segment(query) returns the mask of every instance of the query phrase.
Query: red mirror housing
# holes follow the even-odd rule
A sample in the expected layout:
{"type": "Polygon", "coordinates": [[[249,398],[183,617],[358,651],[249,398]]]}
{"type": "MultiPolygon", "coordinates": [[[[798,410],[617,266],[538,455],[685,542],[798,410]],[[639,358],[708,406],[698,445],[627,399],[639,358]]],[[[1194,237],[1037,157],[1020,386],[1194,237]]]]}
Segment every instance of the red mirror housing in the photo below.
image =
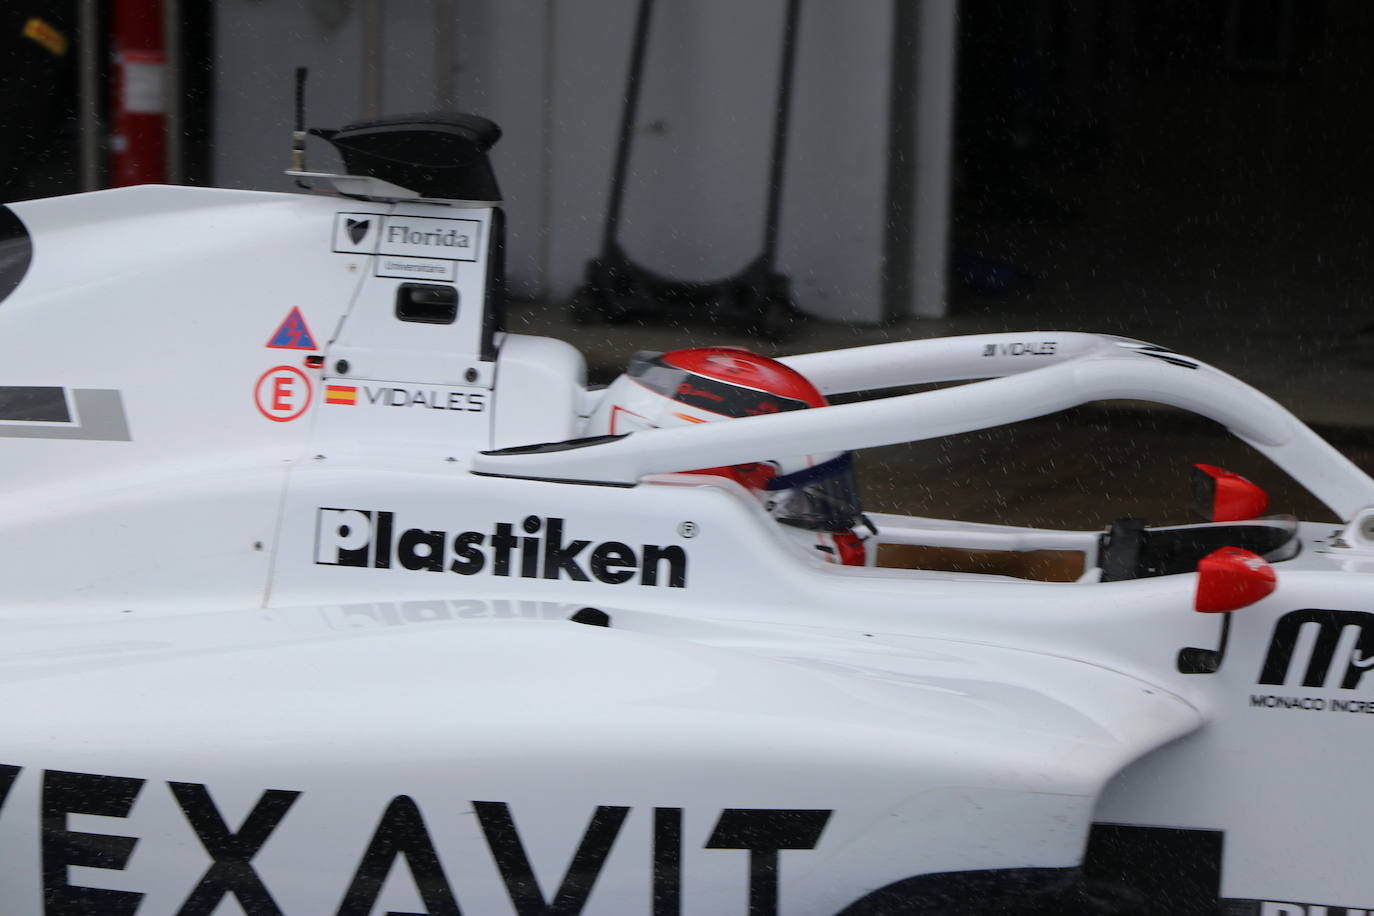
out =
{"type": "Polygon", "coordinates": [[[1214,522],[1242,521],[1257,518],[1268,509],[1269,497],[1265,491],[1247,479],[1222,467],[1199,463],[1194,465],[1193,485],[1194,511],[1204,518],[1214,522]]]}
{"type": "Polygon", "coordinates": [[[1225,612],[1252,605],[1272,593],[1277,588],[1277,579],[1274,569],[1258,554],[1236,547],[1223,547],[1203,557],[1198,566],[1199,577],[1195,597],[1195,610],[1206,613],[1225,612]]]}

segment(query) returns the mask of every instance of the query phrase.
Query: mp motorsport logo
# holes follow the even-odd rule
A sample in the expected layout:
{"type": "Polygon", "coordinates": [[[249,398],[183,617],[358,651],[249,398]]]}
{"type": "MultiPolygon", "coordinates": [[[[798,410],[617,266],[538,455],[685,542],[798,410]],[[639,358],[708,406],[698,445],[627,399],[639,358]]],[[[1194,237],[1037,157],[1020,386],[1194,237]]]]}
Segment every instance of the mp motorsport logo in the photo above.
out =
{"type": "Polygon", "coordinates": [[[495,576],[588,582],[593,580],[613,586],[632,582],[649,587],[686,588],[688,555],[682,546],[649,544],[635,546],[615,540],[594,543],[587,539],[564,539],[565,519],[532,515],[525,517],[517,535],[515,523],[499,522],[488,532],[467,530],[454,533],[424,528],[402,528],[391,511],[332,508],[317,509],[315,556],[316,565],[380,569],[400,568],[413,571],[448,572],[471,576],[485,572],[495,576]]]}
{"type": "MultiPolygon", "coordinates": [[[[1359,611],[1307,608],[1289,612],[1276,621],[1264,662],[1257,680],[1257,684],[1348,691],[1357,691],[1364,676],[1374,665],[1374,613],[1359,611]]],[[[1374,699],[1360,699],[1347,693],[1328,696],[1291,696],[1275,694],[1250,694],[1250,706],[1266,708],[1374,714],[1374,699]]]]}

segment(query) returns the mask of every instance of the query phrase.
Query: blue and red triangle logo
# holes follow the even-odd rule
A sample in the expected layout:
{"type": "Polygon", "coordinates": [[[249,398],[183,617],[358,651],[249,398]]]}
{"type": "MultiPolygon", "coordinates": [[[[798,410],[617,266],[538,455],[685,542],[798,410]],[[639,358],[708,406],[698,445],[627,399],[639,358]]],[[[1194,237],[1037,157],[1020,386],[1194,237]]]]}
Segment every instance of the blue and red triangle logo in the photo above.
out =
{"type": "Polygon", "coordinates": [[[269,348],[291,349],[298,350],[315,350],[317,346],[310,332],[298,307],[294,307],[278,328],[266,345],[269,348]]]}

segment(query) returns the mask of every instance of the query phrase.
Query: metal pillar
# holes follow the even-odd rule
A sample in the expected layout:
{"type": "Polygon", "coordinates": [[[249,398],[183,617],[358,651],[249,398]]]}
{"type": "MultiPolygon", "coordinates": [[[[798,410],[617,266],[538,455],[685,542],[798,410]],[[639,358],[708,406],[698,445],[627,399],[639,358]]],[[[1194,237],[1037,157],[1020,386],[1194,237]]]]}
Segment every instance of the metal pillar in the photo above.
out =
{"type": "Polygon", "coordinates": [[[181,70],[183,59],[180,0],[161,0],[163,45],[165,60],[163,75],[164,83],[164,181],[169,184],[181,184],[184,180],[183,170],[184,156],[183,83],[181,70]]]}
{"type": "Polygon", "coordinates": [[[78,7],[77,45],[79,74],[78,79],[80,183],[82,191],[94,191],[104,186],[102,151],[102,139],[100,83],[99,79],[101,38],[99,32],[99,17],[98,0],[80,0],[78,7]]]}
{"type": "Polygon", "coordinates": [[[918,65],[916,103],[916,175],[913,204],[915,220],[911,315],[938,318],[947,315],[947,285],[951,196],[958,0],[924,0],[919,8],[918,65]]]}
{"type": "Polygon", "coordinates": [[[379,117],[383,106],[383,20],[381,0],[365,0],[363,11],[362,99],[363,117],[368,118],[379,117]]]}

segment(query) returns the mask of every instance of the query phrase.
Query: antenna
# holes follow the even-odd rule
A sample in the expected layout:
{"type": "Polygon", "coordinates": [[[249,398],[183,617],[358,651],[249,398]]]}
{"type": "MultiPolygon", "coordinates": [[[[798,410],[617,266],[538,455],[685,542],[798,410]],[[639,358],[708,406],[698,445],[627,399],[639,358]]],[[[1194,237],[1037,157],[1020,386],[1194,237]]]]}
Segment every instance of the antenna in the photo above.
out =
{"type": "Polygon", "coordinates": [[[304,104],[305,85],[308,72],[307,67],[297,67],[295,74],[295,121],[292,136],[292,146],[291,171],[306,172],[305,153],[306,132],[305,127],[304,104]]]}

